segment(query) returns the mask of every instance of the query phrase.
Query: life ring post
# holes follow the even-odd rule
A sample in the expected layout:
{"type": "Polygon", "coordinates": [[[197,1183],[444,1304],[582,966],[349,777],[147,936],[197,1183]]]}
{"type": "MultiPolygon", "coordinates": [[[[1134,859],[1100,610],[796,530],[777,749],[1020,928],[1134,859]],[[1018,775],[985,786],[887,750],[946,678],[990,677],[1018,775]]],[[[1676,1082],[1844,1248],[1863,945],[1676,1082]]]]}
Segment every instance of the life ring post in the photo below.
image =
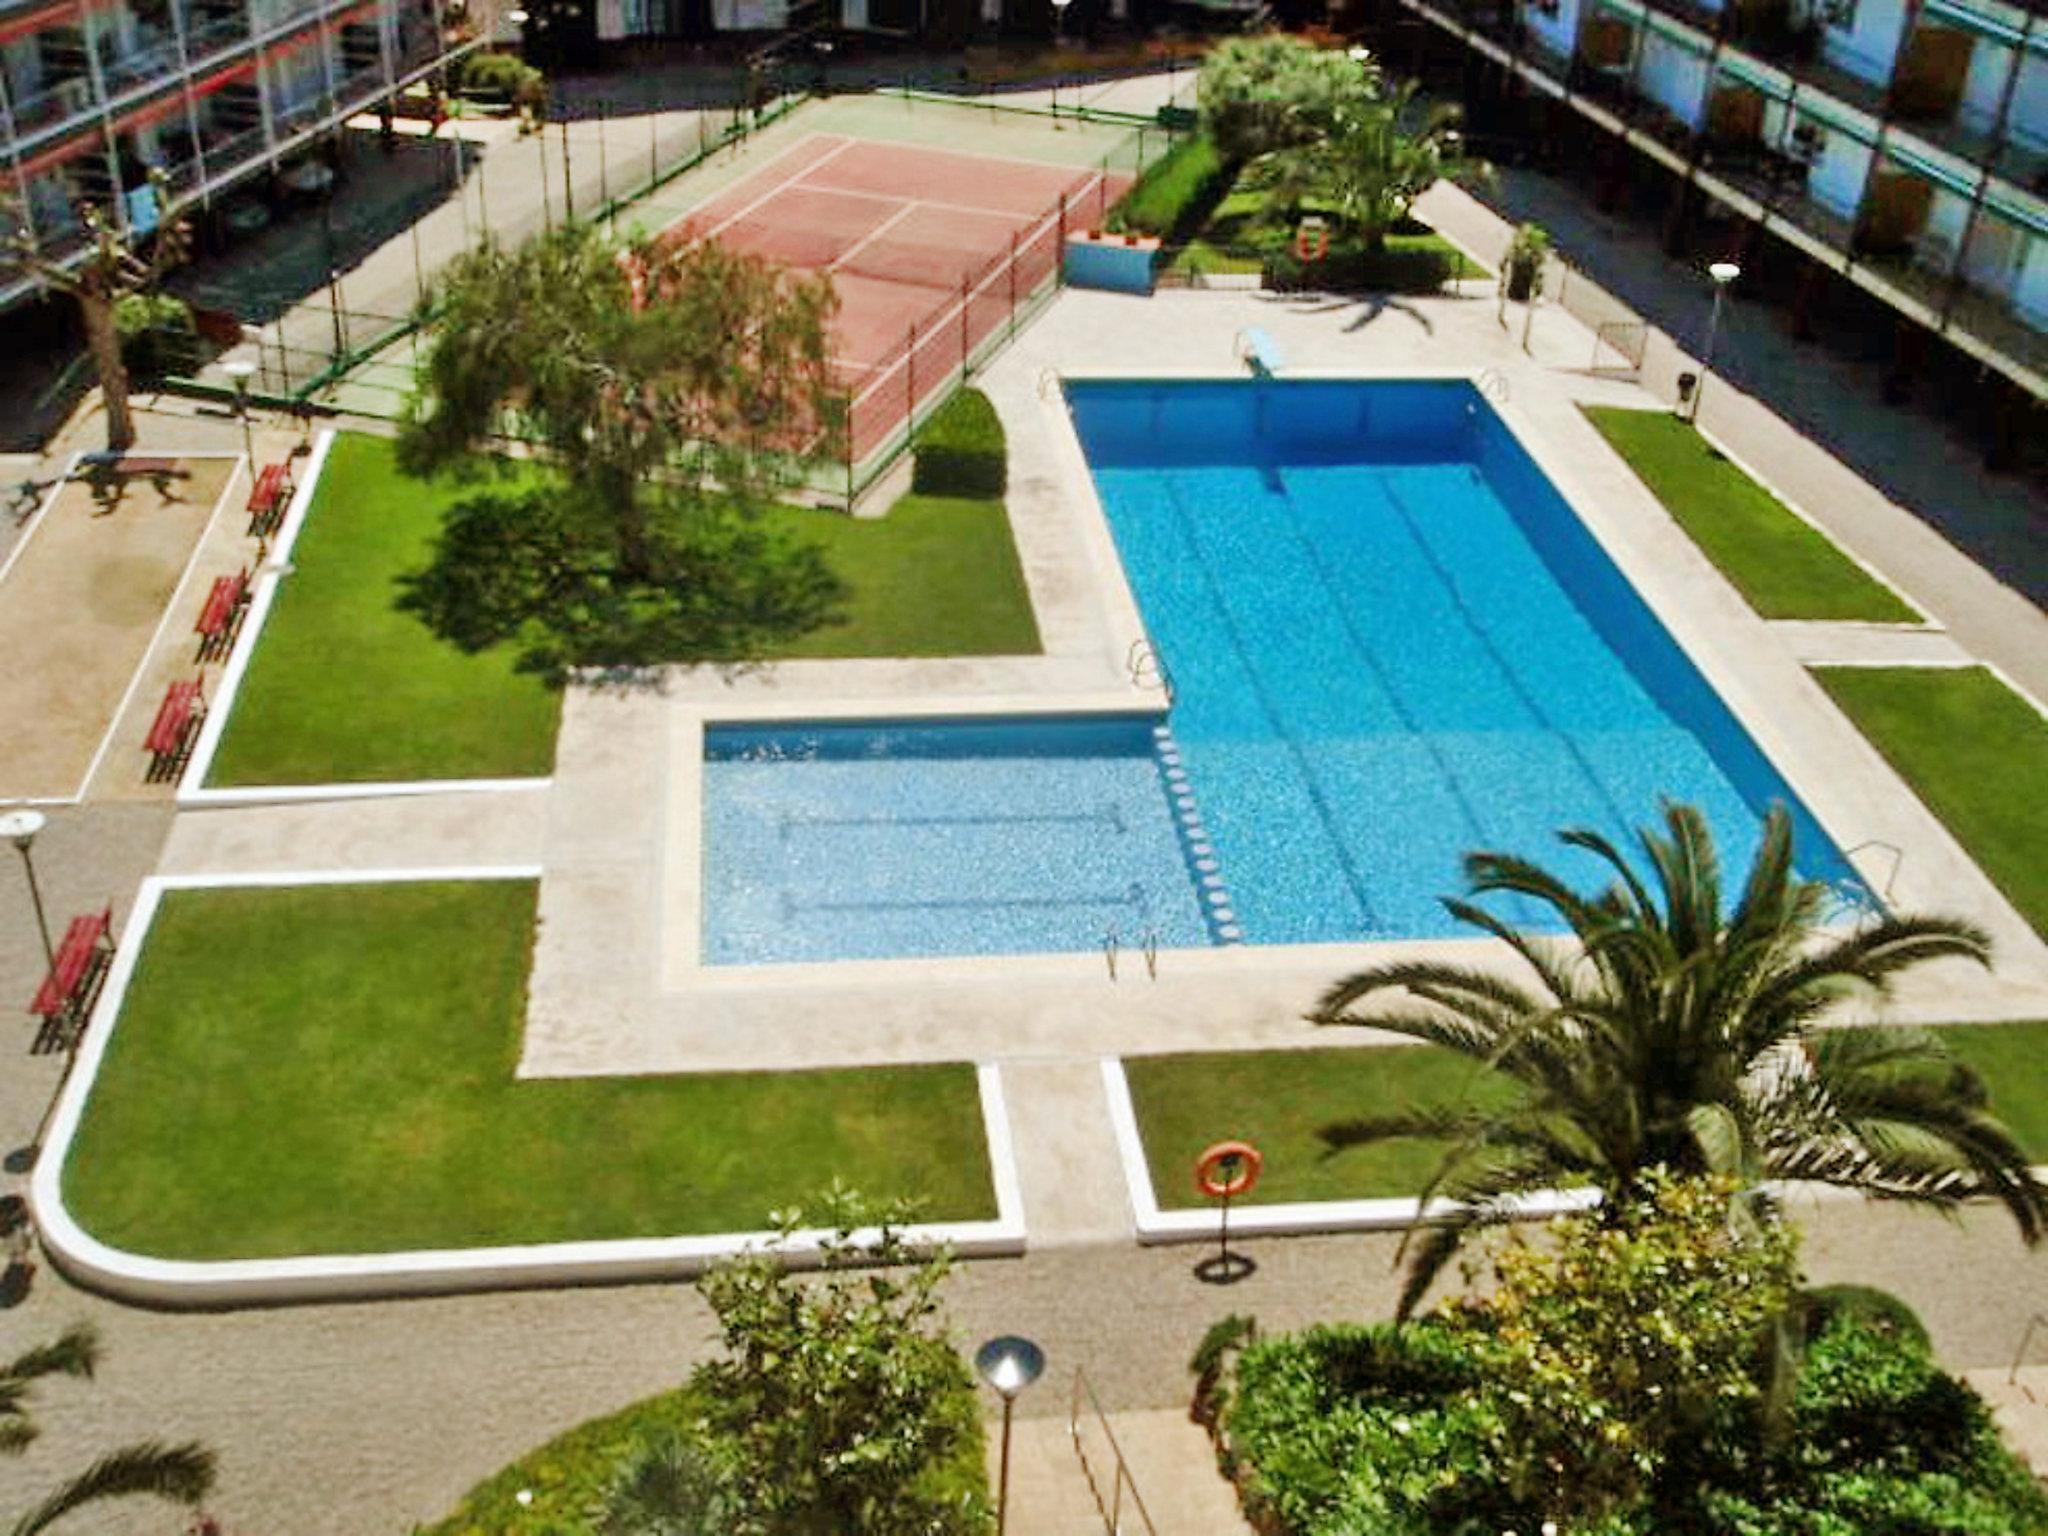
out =
{"type": "Polygon", "coordinates": [[[1249,1259],[1235,1259],[1228,1248],[1229,1218],[1232,1200],[1249,1194],[1256,1187],[1263,1168],[1263,1155],[1252,1143],[1234,1140],[1218,1142],[1205,1149],[1196,1160],[1195,1181],[1199,1192],[1219,1202],[1219,1250],[1215,1258],[1198,1267],[1198,1273],[1225,1283],[1244,1277],[1254,1267],[1249,1259]]]}

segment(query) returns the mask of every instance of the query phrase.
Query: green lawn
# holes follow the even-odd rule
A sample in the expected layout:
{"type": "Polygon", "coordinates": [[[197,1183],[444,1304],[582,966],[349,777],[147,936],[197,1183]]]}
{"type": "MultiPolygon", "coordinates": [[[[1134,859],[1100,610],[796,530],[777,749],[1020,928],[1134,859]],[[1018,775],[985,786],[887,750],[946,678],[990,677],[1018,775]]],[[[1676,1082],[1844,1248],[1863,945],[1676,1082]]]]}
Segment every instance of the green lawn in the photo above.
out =
{"type": "MultiPolygon", "coordinates": [[[[471,655],[446,642],[398,605],[404,577],[425,567],[445,508],[477,488],[451,479],[426,481],[400,473],[387,440],[345,433],[336,440],[293,558],[295,569],[278,596],[244,680],[208,780],[212,786],[542,776],[552,769],[560,697],[534,677],[517,671],[509,648],[471,655]]],[[[1005,512],[1000,503],[905,496],[883,519],[860,519],[794,506],[772,509],[768,519],[821,545],[849,589],[840,620],[771,652],[770,658],[1037,654],[1041,645],[1005,512]]]]}
{"type": "Polygon", "coordinates": [[[1499,1096],[1509,1091],[1501,1081],[1436,1047],[1364,1047],[1208,1053],[1124,1059],[1158,1202],[1166,1209],[1209,1205],[1193,1186],[1193,1166],[1203,1148],[1222,1139],[1243,1139],[1259,1147],[1266,1161],[1253,1203],[1414,1196],[1444,1150],[1439,1143],[1412,1141],[1352,1150],[1327,1159],[1315,1132],[1323,1124],[1420,1100],[1431,1101],[1471,1093],[1499,1096]]]}
{"type": "Polygon", "coordinates": [[[537,890],[531,881],[498,881],[169,892],[160,907],[64,1173],[66,1202],[88,1232],[120,1248],[164,1258],[219,1259],[687,1234],[762,1228],[770,1209],[799,1202],[837,1177],[875,1196],[922,1195],[933,1220],[987,1217],[994,1211],[974,1071],[966,1065],[774,1074],[515,1081],[537,890]]]}
{"type": "MultiPolygon", "coordinates": [[[[1193,1189],[1193,1165],[1202,1148],[1223,1139],[1249,1140],[1265,1154],[1263,1177],[1250,1203],[1414,1196],[1437,1165],[1442,1143],[1398,1142],[1325,1156],[1315,1130],[1333,1121],[1415,1102],[1441,1101],[1470,1094],[1500,1097],[1513,1090],[1455,1056],[1433,1047],[1400,1046],[1193,1054],[1123,1059],[1154,1185],[1162,1209],[1191,1208],[1212,1204],[1193,1189]]],[[[2048,1021],[2021,1024],[1947,1027],[1942,1036],[1988,1080],[1994,1106],[2038,1155],[2048,1160],[2048,1021]]]]}
{"type": "Polygon", "coordinates": [[[1990,1088],[1993,1109],[2012,1127],[2038,1163],[2048,1162],[2048,1020],[2008,1024],[1953,1026],[1943,1030],[1943,1039],[1984,1077],[1990,1088]]]}
{"type": "Polygon", "coordinates": [[[784,526],[823,547],[829,562],[849,588],[842,620],[773,649],[773,659],[1037,654],[1042,648],[1005,510],[1001,502],[909,495],[902,497],[881,519],[855,519],[836,512],[790,507],[769,514],[784,526]]]}
{"type": "Polygon", "coordinates": [[[423,481],[400,473],[387,440],[345,433],[336,439],[293,555],[294,573],[283,582],[239,691],[208,780],[214,786],[543,776],[552,769],[560,697],[538,680],[516,671],[509,648],[471,655],[438,638],[421,620],[398,608],[402,578],[427,564],[444,508],[476,488],[453,480],[423,481]]]}
{"type": "Polygon", "coordinates": [[[2041,813],[2041,788],[2048,783],[2048,720],[1985,668],[1860,668],[1815,668],[1817,679],[2040,934],[2048,937],[2048,820],[2041,813]]]}
{"type": "Polygon", "coordinates": [[[1584,406],[1586,416],[1763,618],[1778,620],[1846,620],[1914,623],[1921,615],[1837,549],[1831,541],[1715,450],[1690,424],[1662,411],[1584,406]]]}

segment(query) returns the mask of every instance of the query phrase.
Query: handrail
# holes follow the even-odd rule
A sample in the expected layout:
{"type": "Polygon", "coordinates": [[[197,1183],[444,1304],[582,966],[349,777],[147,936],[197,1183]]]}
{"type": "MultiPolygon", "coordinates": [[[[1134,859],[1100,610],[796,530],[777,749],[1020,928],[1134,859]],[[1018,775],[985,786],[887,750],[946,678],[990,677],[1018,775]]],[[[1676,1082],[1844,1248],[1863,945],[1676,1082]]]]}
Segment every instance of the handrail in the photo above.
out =
{"type": "Polygon", "coordinates": [[[1843,852],[1844,860],[1851,860],[1859,853],[1865,850],[1876,850],[1891,853],[1892,861],[1890,871],[1879,893],[1888,904],[1893,898],[1893,889],[1903,864],[1904,852],[1899,846],[1885,840],[1872,838],[1860,842],[1843,852]]]}
{"type": "Polygon", "coordinates": [[[1496,404],[1505,403],[1511,398],[1511,389],[1506,375],[1497,367],[1488,367],[1477,375],[1474,382],[1482,394],[1496,404]]]}
{"type": "Polygon", "coordinates": [[[1102,941],[1109,977],[1114,982],[1118,980],[1117,965],[1120,943],[1119,934],[1114,927],[1105,930],[1102,941]]]}
{"type": "Polygon", "coordinates": [[[1147,1536],[1158,1536],[1158,1530],[1145,1505],[1134,1478],[1091,1384],[1087,1381],[1084,1371],[1076,1367],[1070,1404],[1070,1434],[1085,1477],[1110,1536],[1123,1536],[1123,1494],[1128,1487],[1132,1506],[1147,1536]],[[1083,1395],[1110,1449],[1115,1463],[1110,1493],[1107,1501],[1082,1444],[1081,1412],[1083,1395]]]}
{"type": "Polygon", "coordinates": [[[1149,979],[1156,981],[1158,972],[1159,933],[1157,927],[1148,927],[1144,933],[1142,941],[1142,951],[1149,979]]]}
{"type": "Polygon", "coordinates": [[[1164,659],[1149,639],[1142,636],[1133,640],[1127,650],[1126,665],[1133,687],[1157,686],[1164,694],[1170,707],[1175,701],[1174,687],[1164,659]]]}
{"type": "Polygon", "coordinates": [[[2048,1314],[2036,1313],[2031,1315],[2022,1334],[2008,1373],[2007,1385],[2016,1385],[2019,1371],[2028,1346],[2031,1342],[2037,1329],[2048,1329],[2048,1314]]]}

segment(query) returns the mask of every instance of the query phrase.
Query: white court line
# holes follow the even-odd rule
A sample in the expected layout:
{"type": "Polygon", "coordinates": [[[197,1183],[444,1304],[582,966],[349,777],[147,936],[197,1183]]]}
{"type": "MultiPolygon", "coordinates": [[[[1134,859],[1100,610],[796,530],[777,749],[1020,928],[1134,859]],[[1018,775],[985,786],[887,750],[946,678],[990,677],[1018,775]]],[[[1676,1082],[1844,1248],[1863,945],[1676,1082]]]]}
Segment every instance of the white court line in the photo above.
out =
{"type": "MultiPolygon", "coordinates": [[[[792,178],[776,182],[768,191],[750,201],[739,210],[697,237],[701,240],[715,239],[719,233],[756,210],[816,168],[830,161],[859,141],[846,138],[825,155],[792,178]]],[[[757,179],[778,161],[785,158],[810,140],[826,136],[814,133],[753,172],[750,179],[757,179]]]]}
{"type": "Polygon", "coordinates": [[[915,211],[921,205],[915,200],[903,202],[896,212],[890,215],[866,234],[858,239],[837,257],[827,264],[825,270],[829,272],[837,270],[846,262],[915,211]]]}
{"type": "MultiPolygon", "coordinates": [[[[937,316],[928,321],[925,328],[934,331],[946,324],[991,281],[1006,269],[999,266],[964,298],[956,298],[937,316]]],[[[1025,238],[1023,244],[1027,246],[1045,230],[1052,227],[1059,214],[1057,209],[1042,217],[1025,238]]],[[[850,408],[856,407],[886,380],[875,379],[850,401],[850,408]]],[[[1103,180],[1100,172],[1094,172],[1082,189],[1082,196],[1103,180]]],[[[1056,271],[1062,254],[1054,252],[1054,270],[1056,271]]]]}
{"type": "MultiPolygon", "coordinates": [[[[990,208],[972,204],[946,202],[922,198],[907,199],[912,205],[1003,219],[1016,223],[1029,221],[1038,215],[1035,210],[1020,211],[990,208]]],[[[907,201],[902,197],[889,194],[828,185],[812,185],[805,179],[811,173],[807,171],[793,182],[786,185],[863,200],[896,202],[907,201]]]]}
{"type": "MultiPolygon", "coordinates": [[[[244,467],[251,467],[243,455],[235,453],[229,475],[211,513],[203,526],[141,659],[124,692],[105,733],[87,768],[76,798],[82,801],[99,769],[145,676],[162,645],[166,628],[181,607],[181,602],[206,549],[207,542],[226,507],[244,467]]],[[[204,663],[195,663],[195,670],[204,673],[204,663]]]]}

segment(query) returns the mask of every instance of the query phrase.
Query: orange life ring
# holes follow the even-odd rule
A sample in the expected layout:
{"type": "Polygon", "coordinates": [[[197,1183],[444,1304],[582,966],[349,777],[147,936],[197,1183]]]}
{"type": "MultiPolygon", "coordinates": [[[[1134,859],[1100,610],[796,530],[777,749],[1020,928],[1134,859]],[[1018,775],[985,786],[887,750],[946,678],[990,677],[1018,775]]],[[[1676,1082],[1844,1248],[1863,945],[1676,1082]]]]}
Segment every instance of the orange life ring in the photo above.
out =
{"type": "Polygon", "coordinates": [[[1298,259],[1304,263],[1319,261],[1327,256],[1330,243],[1330,232],[1328,227],[1320,218],[1305,218],[1298,225],[1295,237],[1295,253],[1298,259]]]}
{"type": "Polygon", "coordinates": [[[1263,1166],[1263,1156],[1256,1147],[1244,1141],[1224,1141],[1212,1145],[1202,1152],[1196,1161],[1195,1180],[1198,1190],[1208,1197],[1222,1199],[1247,1194],[1256,1186],[1263,1166]]]}

